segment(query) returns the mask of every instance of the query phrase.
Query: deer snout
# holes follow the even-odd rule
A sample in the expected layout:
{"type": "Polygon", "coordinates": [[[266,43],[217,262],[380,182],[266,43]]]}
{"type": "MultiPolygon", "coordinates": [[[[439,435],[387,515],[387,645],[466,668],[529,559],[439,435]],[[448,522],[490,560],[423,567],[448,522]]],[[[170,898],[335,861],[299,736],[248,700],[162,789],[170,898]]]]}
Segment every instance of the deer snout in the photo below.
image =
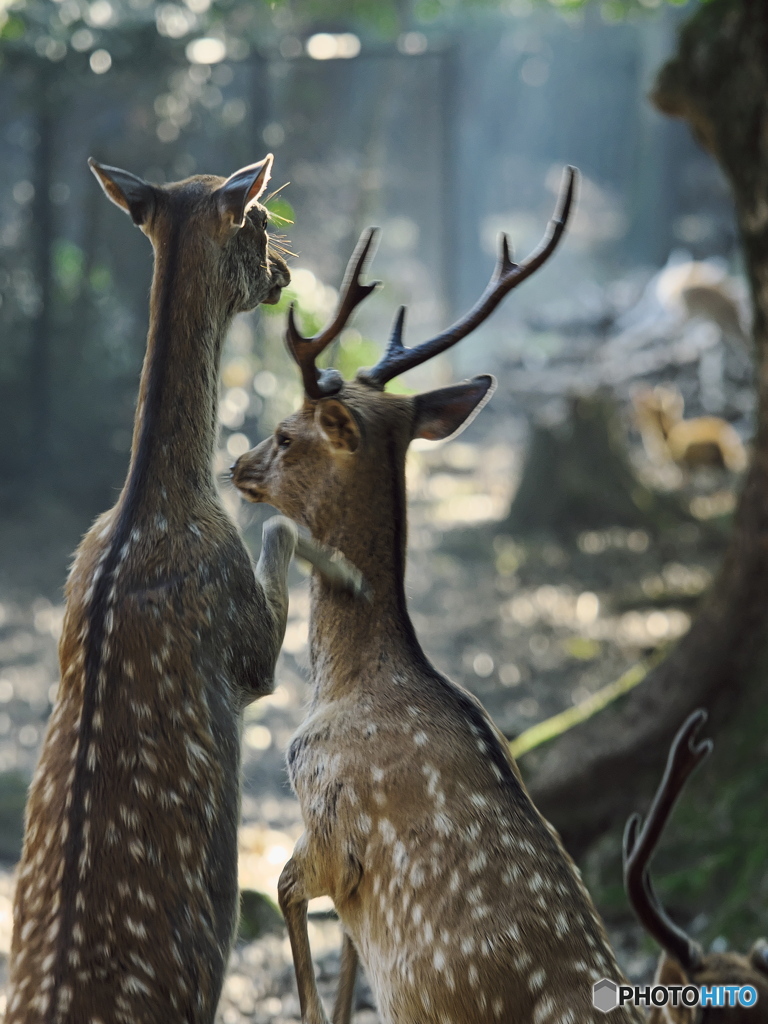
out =
{"type": "Polygon", "coordinates": [[[230,476],[233,483],[249,501],[262,501],[262,491],[260,485],[260,475],[249,462],[247,453],[238,458],[230,468],[230,476]]]}
{"type": "Polygon", "coordinates": [[[271,287],[267,297],[263,300],[265,304],[275,304],[279,301],[282,289],[290,284],[291,277],[290,272],[285,262],[280,257],[270,254],[271,287]]]}

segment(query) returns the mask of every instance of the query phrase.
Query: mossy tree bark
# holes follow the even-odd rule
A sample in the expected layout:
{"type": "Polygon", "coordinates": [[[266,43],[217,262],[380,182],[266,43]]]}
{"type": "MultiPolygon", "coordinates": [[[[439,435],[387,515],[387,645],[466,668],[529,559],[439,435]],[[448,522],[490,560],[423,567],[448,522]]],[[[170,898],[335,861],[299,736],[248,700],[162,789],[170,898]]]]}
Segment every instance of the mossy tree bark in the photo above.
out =
{"type": "Polygon", "coordinates": [[[687,120],[700,141],[720,163],[732,187],[753,302],[758,416],[751,463],[735,515],[732,536],[721,570],[691,629],[667,659],[621,703],[565,735],[532,764],[531,793],[542,812],[559,828],[568,847],[578,856],[599,834],[618,824],[648,796],[663,765],[670,740],[685,716],[698,705],[710,709],[711,732],[716,733],[749,692],[767,685],[757,666],[768,637],[768,8],[766,0],[710,0],[681,30],[677,54],[660,72],[652,98],[661,111],[687,120]]]}

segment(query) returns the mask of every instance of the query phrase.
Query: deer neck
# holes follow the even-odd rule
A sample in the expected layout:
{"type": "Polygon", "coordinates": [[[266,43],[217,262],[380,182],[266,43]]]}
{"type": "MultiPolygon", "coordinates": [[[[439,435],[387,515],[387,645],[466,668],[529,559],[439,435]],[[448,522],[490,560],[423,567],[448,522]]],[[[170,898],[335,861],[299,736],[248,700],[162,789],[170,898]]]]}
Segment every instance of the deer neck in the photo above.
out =
{"type": "Polygon", "coordinates": [[[371,591],[371,600],[355,599],[334,592],[316,572],[311,585],[310,636],[310,665],[316,696],[329,697],[369,683],[380,690],[383,674],[389,677],[416,661],[425,661],[408,612],[404,584],[407,532],[404,458],[393,443],[369,473],[356,476],[353,486],[341,486],[326,493],[323,503],[308,519],[307,524],[318,539],[340,550],[362,573],[371,591]]]}
{"type": "Polygon", "coordinates": [[[168,238],[156,246],[150,306],[150,322],[135,419],[130,466],[122,501],[135,506],[177,507],[180,500],[214,495],[212,463],[217,433],[216,409],[221,348],[233,312],[226,307],[211,280],[194,261],[194,248],[185,246],[179,229],[172,229],[168,238]]]}

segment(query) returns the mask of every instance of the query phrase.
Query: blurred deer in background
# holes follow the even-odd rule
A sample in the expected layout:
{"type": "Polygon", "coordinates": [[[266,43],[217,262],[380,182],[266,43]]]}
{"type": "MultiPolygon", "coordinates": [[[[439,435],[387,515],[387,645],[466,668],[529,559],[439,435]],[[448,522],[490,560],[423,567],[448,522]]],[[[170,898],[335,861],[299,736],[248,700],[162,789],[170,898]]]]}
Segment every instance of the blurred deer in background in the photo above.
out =
{"type": "Polygon", "coordinates": [[[15,898],[7,1024],[211,1023],[214,1016],[237,919],[237,834],[240,793],[240,736],[242,711],[249,702],[270,691],[287,617],[286,569],[295,548],[319,560],[334,577],[356,580],[324,550],[298,537],[296,527],[284,520],[267,522],[256,574],[236,527],[225,512],[214,485],[212,466],[217,430],[216,406],[220,355],[227,328],[235,313],[276,301],[290,278],[285,262],[269,247],[266,210],[257,203],[270,177],[271,155],[229,177],[198,176],[161,188],[116,168],[90,164],[105,192],[149,237],[155,252],[149,331],[127,479],[116,505],[96,521],[77,552],[67,586],[67,606],[60,648],[61,683],[28,800],[25,841],[15,898]]]}
{"type": "Polygon", "coordinates": [[[655,462],[673,461],[682,468],[694,470],[704,467],[712,467],[738,473],[746,469],[747,457],[744,445],[732,425],[720,417],[705,416],[683,419],[684,399],[677,389],[669,387],[639,388],[632,396],[637,425],[647,454],[655,462]]]}
{"type": "MultiPolygon", "coordinates": [[[[289,746],[289,774],[301,804],[306,829],[280,879],[279,895],[293,950],[303,1024],[326,1024],[328,1019],[317,992],[306,926],[307,900],[325,894],[332,896],[345,932],[341,977],[333,1018],[336,1024],[348,1023],[358,954],[369,975],[381,1020],[387,1024],[485,1024],[518,1021],[582,1024],[593,1019],[592,984],[597,978],[621,976],[600,921],[576,869],[555,832],[532,805],[504,739],[477,700],[430,665],[414,633],[405,599],[406,521],[405,459],[413,438],[446,439],[468,422],[490,397],[495,381],[488,375],[412,397],[385,392],[386,382],[453,346],[482,323],[508,293],[543,265],[562,237],[572,204],[575,172],[569,169],[557,214],[541,247],[520,265],[513,264],[505,236],[493,278],[477,304],[449,330],[411,349],[403,348],[404,309],[399,312],[385,356],[374,369],[360,371],[355,382],[345,382],[336,370],[318,370],[315,359],[342,331],[352,311],[376,286],[360,281],[375,232],[366,233],[349,265],[336,317],[311,340],[300,336],[291,310],[286,341],[304,377],[305,405],[277,427],[275,434],[236,462],[232,479],[248,499],[272,503],[359,565],[373,592],[366,606],[332,594],[321,579],[313,577],[309,657],[314,694],[309,715],[289,746]]],[[[613,1015],[618,1023],[641,1019],[633,1008],[624,1008],[613,1015]]]]}
{"type": "Polygon", "coordinates": [[[766,1024],[768,1020],[768,943],[763,939],[758,940],[746,956],[734,953],[707,953],[669,918],[653,888],[648,866],[672,810],[690,774],[714,747],[711,740],[697,741],[697,735],[707,716],[702,709],[690,715],[678,732],[671,747],[665,772],[642,829],[640,814],[632,815],[627,824],[624,840],[624,872],[625,886],[631,905],[646,930],[664,950],[656,972],[655,983],[668,986],[752,985],[758,993],[757,1005],[748,1007],[689,1007],[668,1005],[651,1009],[647,1024],[766,1024]]]}
{"type": "Polygon", "coordinates": [[[748,305],[738,281],[730,277],[724,269],[712,262],[683,260],[679,262],[670,261],[654,279],[656,295],[663,308],[687,319],[699,318],[709,321],[717,326],[726,344],[743,355],[748,355],[750,348],[749,333],[745,326],[745,320],[748,315],[748,305]]]}

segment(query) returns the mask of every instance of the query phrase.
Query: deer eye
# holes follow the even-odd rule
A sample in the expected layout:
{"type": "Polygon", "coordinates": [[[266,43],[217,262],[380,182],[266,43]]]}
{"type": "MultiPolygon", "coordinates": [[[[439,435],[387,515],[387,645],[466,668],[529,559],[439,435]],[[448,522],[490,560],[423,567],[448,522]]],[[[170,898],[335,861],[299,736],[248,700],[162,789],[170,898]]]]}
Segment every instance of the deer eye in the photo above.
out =
{"type": "Polygon", "coordinates": [[[283,432],[276,432],[276,439],[278,447],[283,450],[287,449],[290,445],[292,440],[290,436],[283,432]]]}

